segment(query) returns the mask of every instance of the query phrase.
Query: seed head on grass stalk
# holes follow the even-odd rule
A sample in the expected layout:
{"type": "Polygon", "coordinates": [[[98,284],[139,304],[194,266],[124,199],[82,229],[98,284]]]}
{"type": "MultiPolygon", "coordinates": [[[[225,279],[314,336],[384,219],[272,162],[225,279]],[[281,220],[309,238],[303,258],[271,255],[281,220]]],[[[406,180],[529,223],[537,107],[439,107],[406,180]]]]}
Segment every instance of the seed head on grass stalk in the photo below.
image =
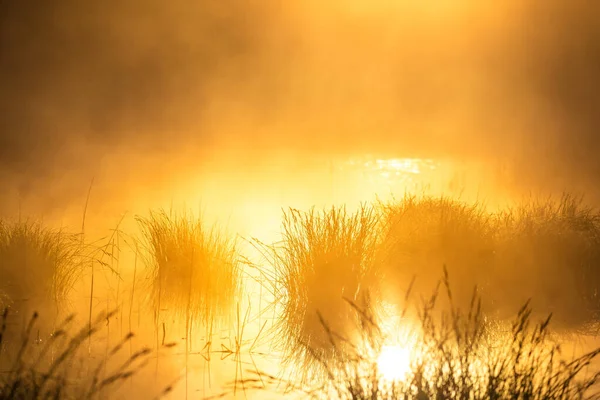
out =
{"type": "MultiPolygon", "coordinates": [[[[0,290],[6,297],[10,298],[15,308],[20,309],[24,303],[29,305],[29,311],[42,308],[50,304],[54,304],[56,310],[45,310],[49,313],[58,310],[65,304],[72,289],[82,273],[80,259],[82,255],[82,245],[78,235],[42,226],[40,222],[12,222],[0,221],[0,290]]],[[[22,312],[29,312],[26,308],[22,312]]]]}
{"type": "Polygon", "coordinates": [[[151,292],[156,306],[172,315],[180,321],[185,321],[189,316],[191,325],[200,323],[210,327],[217,317],[230,318],[239,293],[240,281],[239,259],[235,239],[227,236],[215,227],[207,229],[201,220],[186,214],[176,215],[161,210],[157,212],[151,212],[148,218],[137,217],[138,222],[141,226],[149,257],[148,263],[152,287],[151,292]]]}
{"type": "Polygon", "coordinates": [[[282,308],[281,318],[277,326],[282,347],[288,361],[296,364],[300,363],[304,372],[311,372],[317,358],[343,356],[342,352],[337,351],[321,322],[324,318],[331,326],[331,330],[341,335],[350,335],[349,329],[357,317],[344,300],[349,299],[369,309],[377,305],[378,281],[379,276],[374,258],[377,240],[377,217],[373,209],[363,206],[356,212],[350,215],[343,207],[320,212],[314,210],[304,213],[293,208],[283,213],[283,239],[269,248],[269,259],[275,272],[275,284],[279,286],[279,301],[282,308]]]}

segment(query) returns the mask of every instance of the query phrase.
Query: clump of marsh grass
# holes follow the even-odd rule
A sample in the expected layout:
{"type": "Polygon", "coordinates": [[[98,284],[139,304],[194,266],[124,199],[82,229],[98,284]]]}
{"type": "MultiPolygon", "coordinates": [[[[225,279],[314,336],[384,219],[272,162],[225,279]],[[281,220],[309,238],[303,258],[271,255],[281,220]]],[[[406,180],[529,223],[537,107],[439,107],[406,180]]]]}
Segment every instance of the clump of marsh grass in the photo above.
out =
{"type": "Polygon", "coordinates": [[[83,272],[81,265],[82,247],[79,235],[71,234],[64,231],[45,227],[39,222],[22,221],[14,222],[0,221],[0,304],[10,305],[26,314],[34,309],[43,309],[49,313],[56,313],[65,303],[73,287],[83,272]],[[46,306],[54,304],[54,311],[46,306]]]}
{"type": "Polygon", "coordinates": [[[536,324],[531,319],[532,309],[527,302],[519,311],[508,331],[490,332],[481,308],[481,299],[475,292],[466,313],[461,312],[453,303],[447,272],[444,280],[449,308],[441,312],[441,319],[434,311],[438,297],[437,292],[421,307],[418,336],[411,349],[412,359],[410,370],[401,380],[387,381],[382,375],[378,365],[371,360],[359,357],[355,358],[355,365],[341,369],[342,375],[336,375],[327,393],[341,399],[441,399],[507,399],[555,399],[596,398],[597,392],[598,371],[590,373],[588,368],[600,353],[600,348],[568,361],[561,355],[559,343],[554,341],[550,332],[550,316],[536,324]]]}
{"type": "Polygon", "coordinates": [[[176,319],[191,325],[198,323],[211,327],[217,317],[230,318],[234,311],[239,292],[241,277],[236,241],[219,231],[216,227],[207,229],[200,219],[185,214],[177,215],[161,210],[157,212],[151,212],[149,218],[138,217],[149,256],[148,263],[152,288],[152,296],[157,311],[164,310],[176,319]]]}
{"type": "Polygon", "coordinates": [[[272,283],[275,287],[276,299],[281,307],[281,316],[275,330],[287,362],[301,365],[301,371],[311,373],[316,359],[342,357],[344,352],[331,346],[327,331],[323,329],[322,318],[334,326],[336,334],[351,335],[349,330],[356,321],[356,312],[348,309],[343,299],[345,297],[368,309],[378,304],[377,294],[379,285],[379,275],[375,258],[378,236],[378,218],[374,209],[364,206],[352,214],[342,207],[318,212],[313,209],[307,212],[291,209],[284,212],[282,240],[271,246],[261,246],[273,271],[272,283]]]}
{"type": "MultiPolygon", "coordinates": [[[[566,194],[558,199],[551,198],[542,200],[530,199],[497,214],[498,227],[497,242],[497,273],[493,276],[497,287],[511,288],[511,297],[515,300],[521,301],[532,296],[537,308],[553,312],[558,325],[574,328],[599,317],[600,308],[600,296],[598,284],[600,280],[600,214],[597,210],[585,206],[582,199],[566,194]],[[510,266],[518,266],[518,271],[510,266]],[[518,279],[513,278],[518,273],[518,279]]],[[[496,292],[499,301],[511,300],[496,292]]]]}
{"type": "MultiPolygon", "coordinates": [[[[122,348],[135,336],[131,333],[125,335],[109,352],[106,359],[81,365],[80,351],[90,336],[95,336],[100,330],[105,320],[113,317],[114,313],[100,314],[93,323],[91,329],[87,326],[69,334],[74,318],[72,316],[67,318],[45,343],[40,343],[33,338],[39,314],[35,313],[25,328],[20,345],[13,347],[14,355],[6,351],[0,354],[0,366],[4,367],[0,374],[0,400],[17,399],[27,400],[50,399],[93,399],[112,393],[138,373],[147,363],[151,354],[150,348],[143,348],[133,353],[122,361],[117,360],[122,348]],[[107,371],[106,366],[111,359],[116,366],[107,371]]],[[[2,348],[9,312],[6,308],[0,319],[0,348],[2,348]]],[[[170,391],[168,387],[163,393],[170,391]]]]}
{"type": "Polygon", "coordinates": [[[489,281],[489,271],[493,257],[495,228],[491,217],[481,204],[467,204],[449,198],[407,195],[400,200],[381,205],[383,234],[380,251],[387,284],[392,294],[397,293],[415,277],[414,290],[419,293],[430,293],[438,283],[434,277],[439,275],[439,265],[447,265],[454,275],[459,277],[459,284],[456,289],[456,298],[464,306],[468,306],[472,289],[475,284],[483,285],[489,281]]]}
{"type": "MultiPolygon", "coordinates": [[[[597,399],[599,394],[597,383],[600,376],[600,368],[591,366],[600,353],[600,348],[568,360],[561,353],[560,343],[554,341],[550,331],[550,316],[537,323],[532,321],[532,310],[528,303],[521,307],[507,331],[493,331],[481,310],[481,299],[475,291],[466,313],[455,306],[446,271],[443,282],[449,307],[439,311],[438,290],[419,307],[419,318],[409,346],[411,361],[409,371],[395,379],[387,379],[377,357],[387,340],[384,331],[367,313],[363,313],[363,326],[371,325],[371,329],[362,331],[361,341],[348,344],[331,332],[332,344],[355,350],[353,355],[343,360],[320,357],[318,361],[326,372],[324,381],[313,382],[311,390],[297,381],[287,382],[286,390],[295,389],[310,398],[346,399],[412,399],[417,400],[440,399],[557,399],[597,399]]],[[[249,388],[262,390],[266,387],[257,383],[268,382],[268,388],[280,384],[277,378],[258,371],[253,371],[260,379],[250,379],[249,388]]],[[[358,309],[357,305],[350,302],[352,308],[358,309]]],[[[325,329],[331,330],[325,321],[325,329]]]]}

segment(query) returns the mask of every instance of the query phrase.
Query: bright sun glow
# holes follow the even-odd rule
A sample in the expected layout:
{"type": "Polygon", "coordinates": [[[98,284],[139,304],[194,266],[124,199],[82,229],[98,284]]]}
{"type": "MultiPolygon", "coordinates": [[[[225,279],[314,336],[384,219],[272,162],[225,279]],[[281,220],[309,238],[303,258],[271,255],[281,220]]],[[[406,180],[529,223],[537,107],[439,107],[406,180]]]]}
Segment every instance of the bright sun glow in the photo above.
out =
{"type": "Polygon", "coordinates": [[[384,379],[391,381],[395,381],[404,379],[410,370],[411,358],[410,349],[395,345],[393,346],[384,346],[379,356],[377,361],[379,369],[384,379]]]}

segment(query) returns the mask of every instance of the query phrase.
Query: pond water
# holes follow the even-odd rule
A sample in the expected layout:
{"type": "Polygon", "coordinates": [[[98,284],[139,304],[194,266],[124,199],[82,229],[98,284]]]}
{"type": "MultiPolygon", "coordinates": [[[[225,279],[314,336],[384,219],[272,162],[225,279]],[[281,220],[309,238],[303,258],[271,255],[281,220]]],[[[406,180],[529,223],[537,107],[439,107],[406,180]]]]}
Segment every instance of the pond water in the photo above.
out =
{"type": "MultiPolygon", "coordinates": [[[[143,266],[143,256],[136,260],[133,240],[137,227],[132,217],[124,219],[119,228],[129,234],[121,237],[118,261],[111,260],[111,267],[120,272],[120,278],[101,269],[95,271],[93,307],[96,312],[117,308],[122,310],[102,331],[97,346],[102,349],[107,339],[114,344],[129,328],[139,334],[134,347],[149,346],[155,348],[162,342],[177,342],[178,346],[151,363],[129,388],[124,388],[121,398],[129,398],[134,387],[138,394],[144,392],[153,393],[172,382],[178,381],[168,398],[202,398],[221,395],[255,398],[292,398],[293,394],[283,394],[283,385],[269,390],[250,390],[251,386],[267,385],[268,377],[255,375],[252,371],[261,371],[276,377],[293,378],[298,376],[293,366],[284,369],[272,329],[277,323],[279,310],[274,305],[264,275],[267,270],[253,239],[272,244],[279,239],[282,210],[291,207],[306,211],[312,207],[327,208],[333,205],[346,205],[351,211],[364,202],[386,201],[409,194],[443,195],[469,201],[481,201],[492,207],[510,198],[510,179],[502,169],[477,162],[407,158],[385,158],[369,156],[343,158],[279,160],[252,165],[231,167],[216,165],[171,183],[166,194],[139,201],[132,215],[145,213],[148,208],[164,207],[198,209],[208,221],[217,221],[231,233],[239,235],[241,251],[251,263],[262,265],[260,270],[248,265],[244,267],[242,293],[235,313],[228,322],[206,334],[206,329],[197,328],[192,331],[186,357],[184,326],[163,316],[158,325],[153,311],[143,306],[148,285],[143,266]],[[245,385],[230,389],[230,382],[249,380],[245,385]]],[[[383,354],[377,355],[380,365],[393,376],[406,368],[407,348],[391,343],[383,354]]],[[[79,284],[73,299],[79,316],[89,314],[90,273],[79,284]]],[[[104,211],[88,216],[90,226],[101,227],[114,220],[105,215],[118,210],[104,211]]]]}
{"type": "MultiPolygon", "coordinates": [[[[176,192],[178,197],[189,199],[200,199],[204,211],[216,220],[225,218],[229,228],[242,236],[243,253],[256,263],[261,263],[261,257],[250,242],[253,237],[267,243],[278,241],[282,210],[290,207],[307,210],[314,206],[319,208],[345,204],[351,211],[364,202],[385,201],[411,194],[445,195],[471,201],[501,202],[507,191],[501,187],[503,176],[496,170],[484,169],[481,164],[443,160],[404,158],[382,158],[363,156],[343,159],[313,160],[309,163],[295,162],[272,163],[230,175],[215,172],[182,185],[176,192]]],[[[276,308],[268,308],[272,298],[261,282],[262,276],[248,266],[245,272],[244,295],[239,311],[240,325],[244,326],[243,333],[236,331],[236,321],[228,332],[221,332],[211,345],[214,353],[209,356],[205,347],[206,339],[198,341],[188,358],[187,383],[188,396],[200,394],[204,397],[222,393],[228,383],[238,380],[258,378],[251,371],[262,371],[274,376],[293,377],[293,369],[283,372],[281,359],[274,346],[278,339],[271,336],[269,329],[275,325],[278,317],[276,308]]],[[[406,355],[406,349],[391,345],[387,353],[380,355],[380,363],[390,369],[392,374],[404,365],[404,361],[397,362],[397,357],[406,355]]],[[[281,385],[277,390],[245,391],[243,387],[237,387],[237,395],[252,398],[280,398],[284,389],[281,385]]],[[[170,358],[163,368],[167,371],[185,371],[185,356],[181,354],[170,358]]],[[[186,383],[180,382],[172,398],[184,398],[186,383]]],[[[266,383],[260,379],[253,385],[266,383]]]]}

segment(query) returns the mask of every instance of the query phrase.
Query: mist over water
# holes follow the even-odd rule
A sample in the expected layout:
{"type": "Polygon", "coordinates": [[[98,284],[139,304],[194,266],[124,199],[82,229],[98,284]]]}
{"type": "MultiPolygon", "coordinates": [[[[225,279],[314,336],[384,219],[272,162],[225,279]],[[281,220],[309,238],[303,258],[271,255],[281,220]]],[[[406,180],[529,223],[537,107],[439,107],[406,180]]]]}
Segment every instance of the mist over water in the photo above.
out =
{"type": "MultiPolygon", "coordinates": [[[[138,229],[132,216],[159,207],[198,211],[245,238],[257,237],[268,242],[278,238],[282,207],[317,208],[346,204],[351,208],[363,201],[403,196],[404,192],[445,194],[494,206],[523,195],[575,192],[595,204],[600,200],[600,118],[600,3],[583,0],[432,1],[384,0],[283,1],[277,0],[74,1],[0,0],[0,217],[41,216],[46,223],[80,228],[89,187],[93,181],[86,218],[86,232],[101,237],[125,215],[123,230],[138,229]]],[[[132,254],[124,255],[125,273],[131,275],[132,254]]]]}
{"type": "Polygon", "coordinates": [[[195,171],[217,159],[242,168],[291,154],[300,159],[320,154],[386,153],[391,157],[470,157],[509,167],[522,190],[574,188],[595,195],[592,185],[597,169],[598,80],[594,78],[600,64],[598,5],[590,1],[506,2],[490,5],[467,1],[428,4],[405,1],[349,1],[288,3],[273,1],[125,2],[3,2],[1,16],[1,160],[7,198],[17,193],[47,212],[83,198],[92,176],[108,196],[113,199],[143,187],[161,186],[195,171]]]}

